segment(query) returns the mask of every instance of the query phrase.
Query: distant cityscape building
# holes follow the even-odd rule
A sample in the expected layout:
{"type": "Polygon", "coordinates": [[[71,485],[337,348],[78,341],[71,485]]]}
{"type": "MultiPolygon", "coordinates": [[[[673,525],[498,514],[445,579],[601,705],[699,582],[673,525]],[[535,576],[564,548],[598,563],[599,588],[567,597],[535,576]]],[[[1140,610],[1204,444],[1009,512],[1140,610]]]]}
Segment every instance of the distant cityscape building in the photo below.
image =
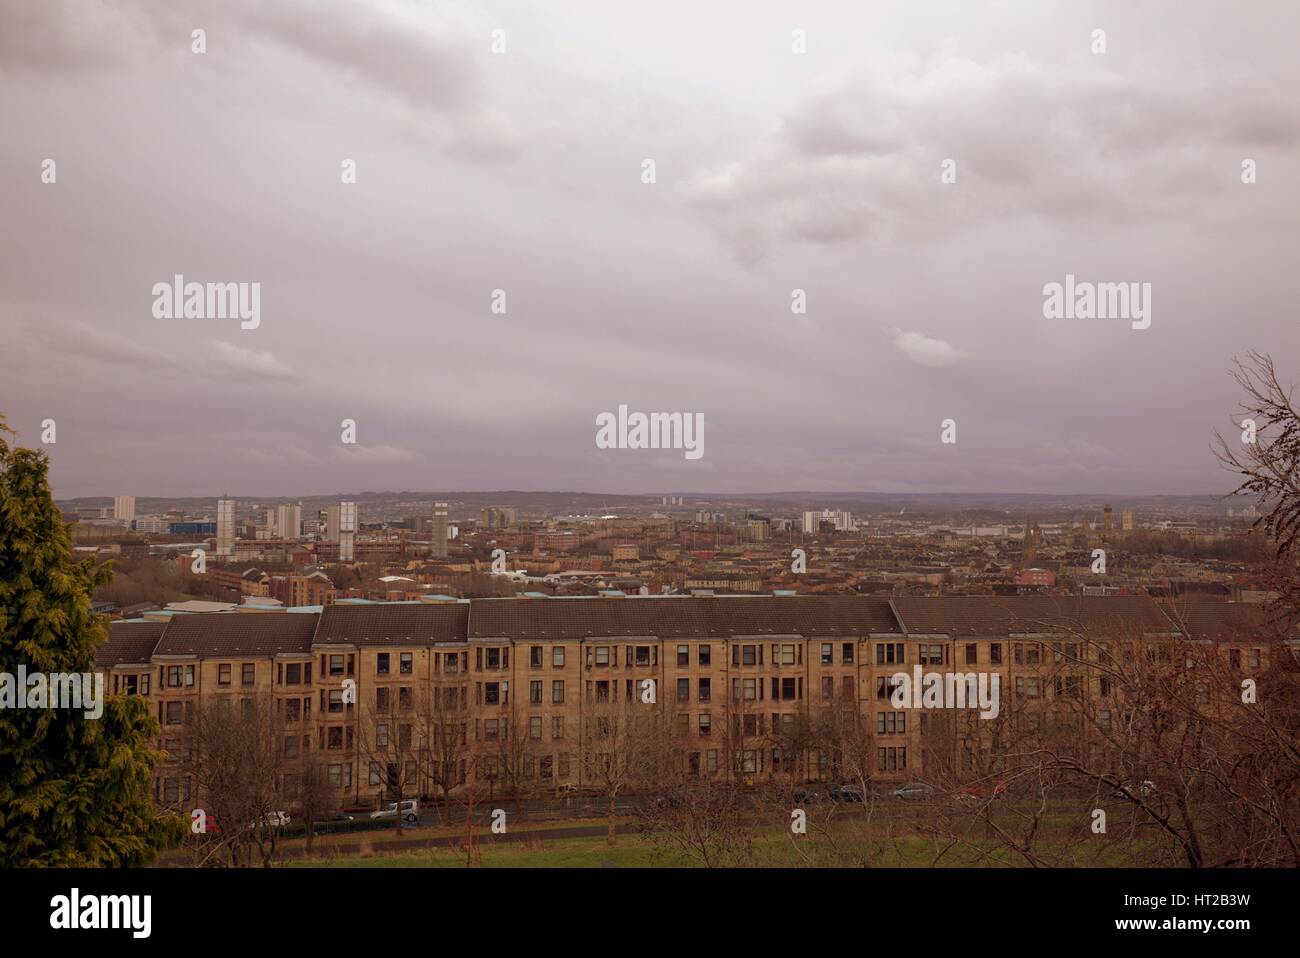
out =
{"type": "Polygon", "coordinates": [[[357,510],[355,501],[344,501],[328,508],[327,519],[327,540],[339,544],[339,562],[352,562],[355,556],[355,536],[357,528],[357,510]]]}
{"type": "Polygon", "coordinates": [[[433,518],[431,530],[431,537],[430,556],[437,558],[445,558],[448,553],[448,511],[446,502],[435,502],[433,509],[433,518]]]}
{"type": "Polygon", "coordinates": [[[952,536],[960,537],[1006,539],[1013,535],[1013,527],[1005,525],[979,526],[957,527],[951,529],[952,536]]]}
{"type": "Polygon", "coordinates": [[[805,534],[815,534],[819,532],[822,523],[830,523],[835,530],[843,532],[856,531],[857,525],[851,512],[824,509],[819,512],[815,510],[803,512],[802,529],[805,534]]]}
{"type": "MultiPolygon", "coordinates": [[[[210,521],[199,520],[195,521],[168,522],[168,533],[172,535],[195,536],[215,536],[218,531],[216,522],[210,521]]],[[[233,546],[231,552],[233,555],[233,546]]]]}
{"type": "Polygon", "coordinates": [[[167,529],[167,522],[162,516],[144,516],[135,519],[135,531],[148,534],[163,534],[167,529]]]}
{"type": "Polygon", "coordinates": [[[135,496],[125,495],[114,496],[113,518],[129,522],[135,520],[136,504],[135,496]]]}
{"type": "Polygon", "coordinates": [[[268,583],[268,592],[271,597],[278,599],[288,607],[321,606],[332,604],[336,597],[336,591],[330,579],[318,570],[304,575],[270,576],[268,583]]]}
{"type": "Polygon", "coordinates": [[[281,539],[294,540],[301,538],[302,532],[302,508],[301,503],[294,503],[277,505],[275,512],[274,529],[275,536],[281,539]]]}
{"type": "Polygon", "coordinates": [[[1122,531],[1132,531],[1134,528],[1134,518],[1132,510],[1125,510],[1122,514],[1122,531]]]}
{"type": "Polygon", "coordinates": [[[235,512],[236,502],[233,498],[218,499],[217,506],[217,517],[215,526],[216,542],[216,552],[218,556],[230,556],[234,554],[235,531],[235,512]]]}
{"type": "Polygon", "coordinates": [[[1055,574],[1051,570],[1034,567],[1021,570],[1018,574],[1016,581],[1019,585],[1045,586],[1050,587],[1055,585],[1055,574]]]}
{"type": "Polygon", "coordinates": [[[518,509],[511,507],[496,508],[492,507],[486,507],[480,510],[479,526],[485,528],[502,528],[515,525],[518,521],[518,509]]]}
{"type": "Polygon", "coordinates": [[[1036,523],[1027,518],[1022,543],[1022,568],[1027,571],[1035,569],[1038,547],[1042,540],[1042,533],[1036,523]]]}

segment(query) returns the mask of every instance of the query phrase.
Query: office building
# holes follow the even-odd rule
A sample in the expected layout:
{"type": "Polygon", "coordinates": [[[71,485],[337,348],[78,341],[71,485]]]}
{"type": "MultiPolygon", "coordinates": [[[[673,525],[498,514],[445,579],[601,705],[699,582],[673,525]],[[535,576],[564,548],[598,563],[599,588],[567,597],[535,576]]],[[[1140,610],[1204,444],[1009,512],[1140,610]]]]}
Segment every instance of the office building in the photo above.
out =
{"type": "Polygon", "coordinates": [[[135,531],[147,534],[163,534],[167,529],[167,522],[162,516],[144,516],[135,519],[135,531]]]}

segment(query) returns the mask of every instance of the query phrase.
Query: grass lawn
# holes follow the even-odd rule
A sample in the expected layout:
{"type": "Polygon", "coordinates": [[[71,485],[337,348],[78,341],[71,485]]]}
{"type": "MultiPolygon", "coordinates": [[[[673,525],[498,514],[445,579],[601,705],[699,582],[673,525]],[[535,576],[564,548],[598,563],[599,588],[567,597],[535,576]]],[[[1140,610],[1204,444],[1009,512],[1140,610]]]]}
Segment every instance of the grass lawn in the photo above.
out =
{"type": "MultiPolygon", "coordinates": [[[[634,835],[620,835],[617,846],[609,847],[603,837],[590,837],[493,843],[489,838],[480,840],[480,866],[490,868],[696,867],[697,861],[672,848],[658,847],[649,839],[634,835]]],[[[894,836],[880,843],[868,860],[873,867],[931,867],[937,859],[939,867],[1022,867],[1026,862],[995,842],[979,842],[946,848],[948,843],[917,836],[894,836]]],[[[286,867],[415,868],[465,868],[464,854],[452,849],[436,848],[370,855],[349,854],[345,856],[286,862],[286,867]]],[[[804,840],[794,841],[783,835],[768,835],[755,842],[753,864],[777,867],[817,865],[855,867],[863,859],[827,857],[825,846],[804,840]]],[[[1131,863],[1132,845],[1125,849],[1115,846],[1099,846],[1097,857],[1085,862],[1093,867],[1131,863]]],[[[854,844],[851,840],[841,847],[846,851],[854,844]]]]}
{"type": "MultiPolygon", "coordinates": [[[[518,868],[609,867],[606,863],[619,867],[654,867],[672,864],[661,855],[656,857],[653,844],[631,836],[620,836],[618,845],[610,848],[602,837],[494,843],[486,838],[478,840],[482,868],[518,868]]],[[[350,855],[345,857],[289,861],[285,867],[398,868],[405,867],[430,868],[465,868],[464,854],[453,849],[435,848],[369,856],[350,855]]]]}

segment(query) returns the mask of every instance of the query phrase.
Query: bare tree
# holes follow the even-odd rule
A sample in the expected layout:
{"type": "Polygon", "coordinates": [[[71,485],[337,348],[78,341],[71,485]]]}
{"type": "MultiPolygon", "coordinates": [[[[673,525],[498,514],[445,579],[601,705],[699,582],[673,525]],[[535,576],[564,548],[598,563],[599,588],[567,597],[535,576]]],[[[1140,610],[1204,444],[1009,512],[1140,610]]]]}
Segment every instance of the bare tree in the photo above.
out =
{"type": "Polygon", "coordinates": [[[662,792],[654,800],[640,808],[637,817],[642,830],[661,851],[674,851],[705,867],[741,867],[754,863],[754,842],[763,820],[755,814],[753,805],[745,800],[745,792],[728,782],[704,777],[662,792]]]}
{"type": "Polygon", "coordinates": [[[659,710],[655,705],[643,703],[640,695],[620,696],[616,689],[607,699],[590,702],[584,722],[582,759],[584,778],[603,793],[607,803],[607,844],[616,845],[616,803],[619,795],[654,783],[664,755],[664,738],[659,710]]]}
{"type": "MultiPolygon", "coordinates": [[[[1300,862],[1297,828],[1300,823],[1300,720],[1295,663],[1274,627],[1246,630],[1214,642],[1188,642],[1189,628],[1172,609],[1176,635],[1146,635],[1111,624],[1064,629],[1051,623],[1061,637],[1047,646],[1067,650],[1027,694],[1018,688],[1012,702],[1004,704],[1014,731],[994,771],[994,789],[952,796],[926,828],[973,853],[1030,866],[1102,865],[1212,867],[1235,866],[1294,866],[1300,862]],[[1240,655],[1242,646],[1261,655],[1254,669],[1240,655]],[[1259,695],[1242,693],[1248,683],[1259,695]]],[[[959,740],[959,749],[976,751],[983,745],[979,735],[959,740]]]]}
{"type": "Polygon", "coordinates": [[[1234,493],[1255,495],[1263,509],[1256,524],[1274,544],[1275,556],[1271,578],[1280,597],[1278,617],[1293,622],[1300,609],[1300,577],[1297,573],[1297,562],[1300,558],[1300,415],[1291,397],[1295,387],[1282,385],[1271,356],[1251,351],[1245,361],[1236,360],[1233,376],[1245,395],[1240,407],[1242,418],[1235,426],[1242,430],[1238,441],[1228,441],[1216,432],[1218,460],[1241,478],[1234,493]]]}
{"type": "Polygon", "coordinates": [[[376,686],[373,697],[363,708],[363,720],[359,723],[358,750],[366,764],[367,784],[375,790],[376,800],[382,809],[384,802],[395,802],[394,829],[400,833],[403,826],[402,803],[418,791],[419,771],[419,755],[415,736],[416,718],[412,701],[413,690],[390,686],[376,686]]]}
{"type": "Polygon", "coordinates": [[[534,790],[536,783],[538,749],[532,735],[532,717],[526,715],[521,718],[519,711],[516,707],[511,713],[507,724],[500,732],[492,750],[495,760],[494,765],[503,796],[520,797],[526,796],[534,790]]]}
{"type": "Polygon", "coordinates": [[[444,806],[450,801],[452,791],[465,784],[471,751],[468,742],[468,714],[465,691],[461,686],[437,686],[420,690],[413,717],[421,782],[427,785],[430,791],[439,793],[444,806]]]}
{"type": "Polygon", "coordinates": [[[254,851],[267,868],[275,857],[280,833],[278,815],[285,807],[284,785],[287,772],[285,757],[285,726],[269,703],[249,698],[237,704],[228,699],[196,705],[187,723],[182,767],[193,783],[195,798],[203,812],[208,826],[199,843],[199,864],[215,864],[223,858],[236,867],[251,864],[254,851]]]}
{"type": "Polygon", "coordinates": [[[329,780],[325,763],[315,751],[303,756],[297,782],[298,807],[306,828],[306,851],[310,855],[314,843],[316,822],[326,817],[336,807],[339,800],[339,790],[329,780]]]}

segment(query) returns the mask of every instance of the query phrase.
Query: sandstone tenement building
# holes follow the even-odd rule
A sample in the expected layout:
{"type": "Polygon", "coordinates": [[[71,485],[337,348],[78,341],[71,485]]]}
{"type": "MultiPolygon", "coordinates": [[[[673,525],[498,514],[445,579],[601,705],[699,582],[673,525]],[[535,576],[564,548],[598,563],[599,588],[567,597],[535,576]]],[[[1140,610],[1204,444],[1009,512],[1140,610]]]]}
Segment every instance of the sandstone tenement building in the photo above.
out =
{"type": "Polygon", "coordinates": [[[891,676],[913,670],[998,675],[1004,713],[1018,718],[1065,712],[1105,728],[1110,720],[1107,679],[1081,666],[1111,641],[1137,643],[1153,661],[1176,661],[1180,645],[1222,647],[1226,663],[1245,676],[1259,673],[1283,642],[1297,648],[1296,635],[1269,627],[1259,607],[1208,600],[1174,606],[1139,597],[928,597],[778,595],[474,599],[387,603],[337,603],[320,610],[173,615],[169,620],[115,622],[96,662],[111,693],[143,695],[162,728],[160,744],[169,757],[158,769],[155,798],[166,805],[190,801],[190,784],[178,759],[194,709],[214,701],[262,703],[282,724],[287,797],[294,795],[295,766],[310,757],[323,764],[340,803],[365,805],[392,796],[453,794],[471,781],[536,793],[591,784],[582,758],[594,747],[592,717],[616,703],[661,713],[691,774],[752,783],[784,774],[801,781],[833,779],[841,774],[835,752],[805,732],[827,718],[845,732],[840,745],[864,756],[872,779],[904,782],[945,766],[958,774],[997,761],[998,744],[968,715],[895,709],[889,698],[891,676]]]}

